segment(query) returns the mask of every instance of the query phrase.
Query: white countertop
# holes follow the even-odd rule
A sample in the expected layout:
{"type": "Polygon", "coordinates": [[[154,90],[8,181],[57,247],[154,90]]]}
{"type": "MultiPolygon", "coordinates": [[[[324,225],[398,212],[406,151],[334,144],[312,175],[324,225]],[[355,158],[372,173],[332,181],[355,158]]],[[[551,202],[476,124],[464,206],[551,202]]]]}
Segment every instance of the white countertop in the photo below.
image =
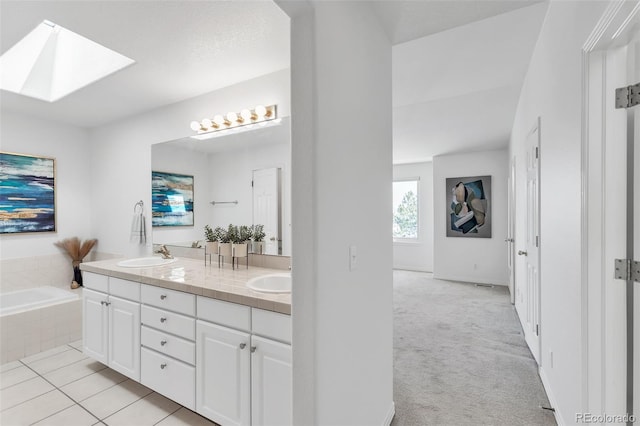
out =
{"type": "Polygon", "coordinates": [[[290,315],[291,311],[291,294],[273,294],[254,291],[245,286],[247,281],[252,278],[269,274],[286,272],[281,270],[251,266],[247,269],[241,265],[236,270],[232,269],[230,264],[226,264],[220,269],[217,264],[205,265],[203,261],[187,258],[178,258],[176,262],[160,266],[141,268],[119,267],[117,263],[125,259],[113,259],[81,263],[81,270],[156,286],[231,302],[290,315]]]}

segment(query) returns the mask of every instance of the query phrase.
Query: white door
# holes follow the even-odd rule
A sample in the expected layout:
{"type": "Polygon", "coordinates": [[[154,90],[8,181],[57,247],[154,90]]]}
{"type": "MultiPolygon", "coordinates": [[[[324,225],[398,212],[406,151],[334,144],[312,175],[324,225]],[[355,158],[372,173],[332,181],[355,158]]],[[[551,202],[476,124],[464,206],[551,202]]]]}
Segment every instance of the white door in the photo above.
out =
{"type": "Polygon", "coordinates": [[[508,283],[511,301],[512,304],[515,304],[515,254],[516,256],[515,247],[515,222],[516,218],[515,193],[516,171],[516,160],[514,157],[511,162],[510,171],[510,175],[508,181],[508,224],[507,237],[505,241],[507,244],[507,261],[509,277],[509,283],[508,283]]]}
{"type": "Polygon", "coordinates": [[[140,303],[128,301],[114,296],[109,296],[108,308],[109,314],[109,367],[137,381],[140,381],[140,303]]]}
{"type": "Polygon", "coordinates": [[[524,329],[525,339],[537,363],[541,366],[540,347],[540,295],[540,265],[539,261],[540,239],[539,225],[540,197],[539,180],[540,166],[540,118],[538,118],[537,123],[529,134],[526,141],[526,159],[527,169],[526,192],[526,220],[525,249],[517,251],[519,255],[525,256],[526,277],[525,282],[525,312],[524,329]]]}
{"type": "Polygon", "coordinates": [[[103,293],[98,292],[85,288],[83,291],[83,352],[87,355],[106,365],[108,364],[108,310],[106,305],[107,301],[107,295],[103,293]]]}
{"type": "Polygon", "coordinates": [[[638,136],[640,107],[616,108],[616,89],[640,83],[640,37],[638,33],[639,18],[637,2],[620,2],[611,4],[588,40],[586,71],[588,85],[585,89],[587,136],[583,145],[583,170],[587,179],[583,193],[584,212],[582,218],[586,232],[583,243],[583,279],[586,283],[583,298],[583,324],[586,344],[584,358],[587,362],[585,373],[587,409],[591,412],[623,414],[640,411],[639,363],[640,353],[640,323],[638,317],[640,284],[617,278],[615,259],[640,258],[640,179],[637,168],[640,163],[638,136]]]}
{"type": "Polygon", "coordinates": [[[292,424],[292,356],[291,345],[281,343],[255,336],[252,336],[251,376],[252,426],[286,426],[292,424]]]}
{"type": "Polygon", "coordinates": [[[265,254],[276,255],[280,254],[281,227],[280,210],[280,168],[267,168],[269,169],[253,170],[253,224],[264,224],[265,239],[265,254]]]}
{"type": "Polygon", "coordinates": [[[251,424],[250,396],[250,338],[249,334],[227,328],[203,321],[197,321],[196,328],[196,411],[206,417],[222,425],[247,425],[251,424]]]}

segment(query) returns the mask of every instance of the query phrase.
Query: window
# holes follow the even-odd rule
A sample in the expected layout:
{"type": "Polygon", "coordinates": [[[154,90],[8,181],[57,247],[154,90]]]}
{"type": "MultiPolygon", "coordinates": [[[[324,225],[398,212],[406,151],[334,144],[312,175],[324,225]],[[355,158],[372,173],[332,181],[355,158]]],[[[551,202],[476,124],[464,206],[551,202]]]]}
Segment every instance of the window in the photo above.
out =
{"type": "Polygon", "coordinates": [[[416,240],[418,237],[418,180],[416,179],[393,181],[393,235],[394,239],[412,239],[416,240]]]}

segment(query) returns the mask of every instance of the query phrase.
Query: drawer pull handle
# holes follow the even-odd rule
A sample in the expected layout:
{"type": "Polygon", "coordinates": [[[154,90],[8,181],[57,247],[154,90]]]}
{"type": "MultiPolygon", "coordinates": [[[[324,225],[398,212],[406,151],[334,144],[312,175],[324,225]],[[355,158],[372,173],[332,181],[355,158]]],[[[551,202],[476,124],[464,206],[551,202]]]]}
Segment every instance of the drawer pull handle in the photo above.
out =
{"type": "Polygon", "coordinates": [[[167,318],[165,317],[161,317],[160,319],[161,323],[162,323],[166,322],[167,318]]]}
{"type": "Polygon", "coordinates": [[[166,340],[162,340],[160,343],[162,347],[163,346],[167,344],[167,341],[166,340]]]}
{"type": "Polygon", "coordinates": [[[256,351],[257,347],[255,346],[251,346],[251,353],[254,353],[256,351]]]}
{"type": "Polygon", "coordinates": [[[162,300],[166,299],[167,295],[163,294],[161,295],[160,296],[161,300],[162,300]]]}
{"type": "Polygon", "coordinates": [[[239,346],[239,347],[241,350],[245,348],[246,347],[246,343],[241,343],[239,346]]]}
{"type": "Polygon", "coordinates": [[[167,366],[167,364],[166,363],[162,363],[160,366],[161,369],[165,369],[167,366]]]}

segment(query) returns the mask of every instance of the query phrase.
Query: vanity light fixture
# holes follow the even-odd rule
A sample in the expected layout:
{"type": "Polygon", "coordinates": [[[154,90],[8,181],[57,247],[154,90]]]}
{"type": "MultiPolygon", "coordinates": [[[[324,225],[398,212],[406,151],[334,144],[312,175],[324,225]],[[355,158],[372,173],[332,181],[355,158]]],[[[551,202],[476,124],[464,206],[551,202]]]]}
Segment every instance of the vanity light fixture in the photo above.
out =
{"type": "Polygon", "coordinates": [[[207,118],[197,121],[191,121],[190,128],[198,133],[190,137],[200,140],[220,136],[229,132],[238,132],[252,129],[256,126],[263,126],[281,123],[277,116],[277,105],[272,105],[268,106],[258,105],[253,110],[245,109],[238,113],[232,111],[223,116],[219,114],[214,116],[213,119],[207,118]]]}

